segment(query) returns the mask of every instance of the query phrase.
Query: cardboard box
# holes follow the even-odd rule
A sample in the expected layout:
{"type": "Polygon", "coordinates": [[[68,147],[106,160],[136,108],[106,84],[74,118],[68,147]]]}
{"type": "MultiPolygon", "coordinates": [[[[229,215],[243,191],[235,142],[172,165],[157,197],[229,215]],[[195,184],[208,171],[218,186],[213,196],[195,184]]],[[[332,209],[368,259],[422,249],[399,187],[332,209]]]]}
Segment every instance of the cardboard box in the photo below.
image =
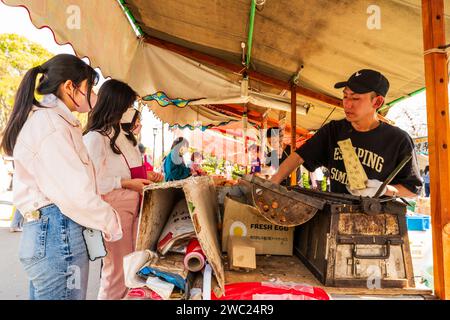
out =
{"type": "MultiPolygon", "coordinates": [[[[220,244],[217,226],[217,198],[216,191],[211,178],[205,176],[203,177],[193,177],[183,180],[149,185],[144,190],[139,222],[136,247],[136,251],[149,250],[156,252],[156,246],[160,235],[176,203],[182,199],[185,199],[192,219],[196,235],[209,264],[210,264],[214,272],[215,280],[223,293],[225,283],[224,268],[221,255],[220,244]]],[[[219,288],[212,288],[219,295],[219,288]]]]}
{"type": "Polygon", "coordinates": [[[227,196],[225,199],[225,210],[223,222],[222,239],[222,250],[226,253],[229,235],[245,236],[251,240],[254,244],[256,249],[256,254],[289,255],[293,255],[293,246],[294,228],[279,226],[272,224],[259,214],[257,209],[241,202],[236,198],[227,196]]]}

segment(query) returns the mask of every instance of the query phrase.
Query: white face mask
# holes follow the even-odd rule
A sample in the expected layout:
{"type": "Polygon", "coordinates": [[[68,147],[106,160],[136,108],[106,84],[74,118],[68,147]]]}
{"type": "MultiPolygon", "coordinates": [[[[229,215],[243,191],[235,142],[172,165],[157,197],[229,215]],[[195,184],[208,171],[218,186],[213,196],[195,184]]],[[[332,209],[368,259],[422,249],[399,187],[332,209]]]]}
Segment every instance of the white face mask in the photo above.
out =
{"type": "Polygon", "coordinates": [[[133,134],[138,135],[139,135],[140,132],[142,128],[142,126],[139,120],[137,120],[137,124],[136,122],[134,129],[132,130],[133,134]]]}

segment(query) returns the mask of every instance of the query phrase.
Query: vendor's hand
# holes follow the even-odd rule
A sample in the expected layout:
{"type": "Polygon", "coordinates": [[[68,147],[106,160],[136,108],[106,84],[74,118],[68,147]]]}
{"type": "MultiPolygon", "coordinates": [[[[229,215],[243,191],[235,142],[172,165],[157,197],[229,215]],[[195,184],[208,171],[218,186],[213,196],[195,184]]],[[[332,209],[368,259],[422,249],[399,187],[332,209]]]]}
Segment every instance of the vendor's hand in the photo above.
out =
{"type": "Polygon", "coordinates": [[[122,180],[122,187],[126,189],[132,190],[137,192],[142,193],[144,187],[152,183],[152,181],[145,179],[124,179],[126,180],[122,180]]]}
{"type": "Polygon", "coordinates": [[[151,171],[147,173],[148,177],[148,181],[149,180],[153,182],[160,182],[164,180],[164,176],[162,174],[155,172],[151,171]]]}
{"type": "Polygon", "coordinates": [[[279,185],[283,180],[281,176],[277,173],[276,173],[270,178],[270,182],[275,183],[273,184],[277,184],[279,185]]]}
{"type": "MultiPolygon", "coordinates": [[[[369,179],[366,183],[366,187],[365,189],[355,190],[351,189],[348,185],[346,186],[348,191],[353,195],[355,196],[370,197],[374,197],[374,196],[380,187],[380,186],[384,183],[380,181],[375,179],[369,179]]],[[[387,187],[385,187],[381,192],[380,196],[384,195],[387,191],[387,187]]]]}

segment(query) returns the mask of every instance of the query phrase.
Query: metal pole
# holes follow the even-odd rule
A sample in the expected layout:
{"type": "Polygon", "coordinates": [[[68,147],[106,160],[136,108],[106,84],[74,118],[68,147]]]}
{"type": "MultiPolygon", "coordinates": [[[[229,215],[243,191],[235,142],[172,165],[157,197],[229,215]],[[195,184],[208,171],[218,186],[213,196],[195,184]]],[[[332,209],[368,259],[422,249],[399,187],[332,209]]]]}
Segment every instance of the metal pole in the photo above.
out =
{"type": "Polygon", "coordinates": [[[153,165],[155,165],[155,157],[156,143],[155,145],[156,141],[156,134],[154,131],[154,137],[153,152],[153,165]]]}
{"type": "Polygon", "coordinates": [[[252,0],[250,13],[249,24],[248,40],[247,44],[247,48],[246,67],[250,68],[251,53],[253,37],[254,23],[255,14],[256,10],[256,0],[252,0]]]}
{"type": "Polygon", "coordinates": [[[163,159],[164,155],[164,133],[165,125],[163,121],[162,123],[162,155],[161,159],[163,159]]]}

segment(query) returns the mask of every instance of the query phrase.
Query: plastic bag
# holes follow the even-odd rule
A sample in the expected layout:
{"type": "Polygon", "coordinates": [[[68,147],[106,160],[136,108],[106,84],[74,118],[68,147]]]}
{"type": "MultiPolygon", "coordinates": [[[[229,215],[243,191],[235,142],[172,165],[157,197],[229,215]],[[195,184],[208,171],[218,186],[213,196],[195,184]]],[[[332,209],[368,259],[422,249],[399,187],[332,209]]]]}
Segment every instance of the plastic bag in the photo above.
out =
{"type": "Polygon", "coordinates": [[[175,286],[172,284],[162,280],[156,277],[150,276],[149,276],[146,282],[146,286],[156,293],[165,300],[169,300],[175,286]]]}
{"type": "Polygon", "coordinates": [[[145,286],[145,282],[137,275],[140,269],[147,263],[157,260],[158,258],[157,254],[148,250],[144,250],[142,251],[137,251],[130,254],[124,257],[123,262],[124,277],[125,282],[125,286],[129,288],[140,288],[145,286]]]}
{"type": "Polygon", "coordinates": [[[195,237],[195,231],[185,199],[181,199],[175,206],[164,228],[158,241],[157,249],[160,254],[166,254],[169,250],[181,253],[185,253],[187,245],[191,239],[195,237]]]}
{"type": "Polygon", "coordinates": [[[180,289],[184,291],[186,286],[186,282],[189,274],[189,271],[185,268],[184,263],[184,256],[180,254],[171,253],[166,256],[158,259],[152,260],[145,264],[144,267],[139,270],[138,275],[144,278],[148,278],[150,276],[155,276],[165,281],[174,285],[180,289]]]}

